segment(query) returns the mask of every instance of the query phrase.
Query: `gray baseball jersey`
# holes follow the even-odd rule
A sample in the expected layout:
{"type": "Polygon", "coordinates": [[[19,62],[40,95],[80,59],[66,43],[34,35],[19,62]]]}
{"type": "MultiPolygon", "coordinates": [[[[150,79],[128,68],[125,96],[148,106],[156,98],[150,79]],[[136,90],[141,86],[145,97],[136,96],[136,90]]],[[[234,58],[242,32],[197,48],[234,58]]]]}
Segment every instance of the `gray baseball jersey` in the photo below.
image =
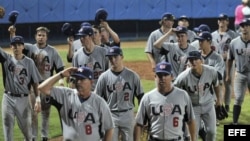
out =
{"type": "Polygon", "coordinates": [[[206,105],[207,103],[214,102],[214,96],[213,86],[218,86],[218,76],[217,72],[214,67],[209,66],[207,65],[203,65],[203,72],[201,76],[199,77],[196,76],[192,73],[191,68],[188,68],[184,71],[178,75],[174,82],[174,85],[187,91],[189,95],[191,98],[193,105],[206,105]]]}
{"type": "Polygon", "coordinates": [[[68,137],[71,132],[64,132],[67,131],[74,131],[77,133],[73,133],[75,136],[74,140],[81,141],[85,140],[90,141],[99,141],[103,138],[105,131],[114,127],[114,125],[109,108],[107,104],[103,98],[92,92],[90,96],[87,100],[81,101],[78,95],[76,90],[64,87],[54,87],[51,91],[51,97],[58,103],[56,107],[59,110],[60,118],[64,125],[63,132],[63,136],[68,137]],[[75,130],[70,130],[70,127],[74,129],[75,130]]]}
{"type": "Polygon", "coordinates": [[[166,61],[171,63],[173,73],[174,77],[177,77],[179,73],[183,71],[185,66],[186,60],[186,56],[188,52],[192,51],[197,50],[196,48],[190,45],[185,49],[181,49],[178,44],[179,43],[168,43],[164,42],[162,46],[168,52],[165,57],[164,55],[161,59],[161,61],[166,61]],[[166,58],[167,55],[167,60],[166,58]]]}
{"type": "Polygon", "coordinates": [[[188,43],[190,43],[194,41],[196,36],[196,33],[194,31],[190,30],[188,30],[187,33],[188,39],[188,43]]]}
{"type": "Polygon", "coordinates": [[[81,39],[76,39],[78,40],[74,40],[73,43],[72,48],[71,49],[73,53],[77,52],[78,49],[82,48],[82,44],[80,40],[81,39]]]}
{"type": "Polygon", "coordinates": [[[214,51],[212,51],[206,56],[202,56],[204,60],[204,62],[202,63],[209,65],[209,66],[213,66],[220,74],[223,77],[219,80],[223,80],[221,79],[224,78],[225,64],[225,63],[221,55],[214,51]]]}
{"type": "Polygon", "coordinates": [[[96,84],[99,77],[103,72],[109,68],[109,62],[107,57],[106,56],[106,49],[102,48],[104,47],[95,46],[95,47],[92,53],[90,54],[86,53],[85,48],[79,49],[74,55],[72,61],[72,65],[75,67],[86,66],[92,69],[94,74],[93,78],[94,82],[93,87],[92,85],[92,90],[94,90],[96,84]]]}
{"type": "Polygon", "coordinates": [[[144,93],[141,82],[140,81],[139,75],[133,71],[125,67],[122,72],[118,74],[114,73],[111,69],[109,69],[102,74],[100,75],[99,80],[98,80],[96,85],[95,92],[104,98],[107,102],[111,110],[111,111],[116,110],[120,110],[133,109],[134,107],[134,99],[135,95],[137,97],[144,94],[144,93]]]}
{"type": "Polygon", "coordinates": [[[183,126],[184,114],[186,117],[184,118],[188,121],[193,120],[195,117],[190,98],[187,93],[187,92],[176,87],[173,88],[173,89],[168,95],[164,96],[163,94],[159,93],[157,89],[156,88],[150,91],[144,95],[139,106],[137,114],[135,119],[137,124],[143,125],[147,123],[148,123],[149,127],[150,135],[155,138],[159,139],[166,140],[176,139],[183,136],[183,132],[182,128],[183,126]]]}
{"type": "Polygon", "coordinates": [[[246,44],[246,42],[242,41],[241,37],[239,36],[231,41],[229,48],[228,57],[229,60],[235,60],[236,71],[242,73],[246,72],[250,72],[250,43],[246,44]]]}
{"type": "MultiPolygon", "coordinates": [[[[62,60],[59,54],[55,48],[49,45],[48,45],[44,48],[38,49],[37,56],[37,60],[36,64],[40,73],[44,80],[45,79],[46,79],[53,75],[54,69],[57,73],[64,69],[64,65],[62,60]]],[[[34,45],[38,48],[36,44],[34,45]]]]}
{"type": "Polygon", "coordinates": [[[224,34],[220,34],[217,29],[216,31],[215,31],[211,34],[214,41],[215,40],[218,44],[218,53],[221,54],[222,54],[228,51],[229,47],[229,45],[232,39],[236,38],[239,35],[236,32],[230,29],[228,30],[224,34]]]}
{"type": "MultiPolygon", "coordinates": [[[[161,29],[156,29],[158,30],[153,31],[148,38],[146,47],[145,48],[145,53],[151,53],[154,59],[156,64],[160,62],[161,58],[160,51],[161,50],[153,46],[154,42],[160,38],[164,34],[161,29]]],[[[166,41],[166,42],[170,42],[173,43],[177,41],[177,37],[173,35],[171,35],[166,41]]]]}
{"type": "Polygon", "coordinates": [[[41,80],[41,78],[33,60],[25,56],[21,60],[17,60],[12,56],[3,51],[0,47],[0,61],[2,65],[3,79],[3,83],[5,91],[3,96],[2,103],[2,112],[3,126],[4,136],[5,140],[13,140],[13,133],[14,129],[15,117],[16,117],[20,129],[24,135],[25,139],[29,141],[32,137],[31,130],[31,108],[29,104],[28,94],[30,93],[31,84],[36,83],[38,84],[41,80]]]}

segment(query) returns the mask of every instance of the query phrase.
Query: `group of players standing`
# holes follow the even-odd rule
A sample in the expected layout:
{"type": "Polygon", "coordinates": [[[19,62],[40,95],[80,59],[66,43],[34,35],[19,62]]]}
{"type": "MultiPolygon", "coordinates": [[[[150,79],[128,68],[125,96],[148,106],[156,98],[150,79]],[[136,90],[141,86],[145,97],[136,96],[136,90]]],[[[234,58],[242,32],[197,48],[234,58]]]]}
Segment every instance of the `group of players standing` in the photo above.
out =
{"type": "Polygon", "coordinates": [[[231,80],[235,69],[234,87],[235,101],[233,109],[233,124],[237,124],[246,88],[250,86],[248,76],[250,71],[248,42],[250,38],[250,19],[244,19],[240,24],[241,34],[236,33],[232,30],[228,29],[229,19],[227,15],[221,13],[218,18],[218,29],[212,33],[208,25],[203,24],[196,28],[194,33],[188,29],[188,17],[182,15],[178,20],[178,26],[173,28],[175,17],[170,13],[163,13],[160,23],[161,27],[150,34],[145,50],[155,75],[156,88],[145,94],[138,74],[123,65],[123,53],[118,35],[111,29],[106,21],[101,21],[99,26],[92,26],[88,23],[83,23],[75,36],[80,37],[76,41],[73,36],[67,38],[69,48],[67,56],[68,61],[73,63],[71,67],[65,69],[62,59],[56,49],[47,43],[49,30],[45,27],[37,27],[35,36],[36,40],[35,44],[24,43],[23,37],[15,35],[15,26],[9,28],[11,39],[11,46],[14,56],[7,54],[4,50],[0,50],[0,60],[3,66],[3,78],[5,90],[2,102],[3,123],[5,140],[12,141],[15,116],[26,141],[37,140],[37,113],[41,111],[42,119],[42,126],[41,135],[43,141],[48,140],[48,133],[50,105],[54,105],[58,110],[63,131],[64,140],[69,140],[118,141],[119,139],[123,141],[140,141],[144,126],[148,127],[148,141],[169,141],[198,140],[199,129],[205,129],[205,134],[201,135],[203,140],[211,141],[216,139],[216,120],[215,107],[224,104],[229,112],[231,93],[231,80]],[[139,108],[134,119],[134,97],[138,98],[139,108]],[[53,86],[58,82],[63,86],[65,77],[70,87],[53,86]],[[113,42],[108,41],[111,35],[113,42]],[[235,68],[232,64],[235,59],[235,68]],[[56,74],[52,75],[55,70],[56,74]]]}

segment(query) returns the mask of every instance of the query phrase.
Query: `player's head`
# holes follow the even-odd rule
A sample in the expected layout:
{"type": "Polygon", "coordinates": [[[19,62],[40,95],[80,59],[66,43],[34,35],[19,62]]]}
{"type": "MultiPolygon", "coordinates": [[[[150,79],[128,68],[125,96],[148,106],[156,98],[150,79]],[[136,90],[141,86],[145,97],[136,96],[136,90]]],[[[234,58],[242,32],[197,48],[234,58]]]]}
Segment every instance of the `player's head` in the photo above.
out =
{"type": "Polygon", "coordinates": [[[203,61],[203,59],[200,51],[191,51],[189,52],[188,53],[188,57],[187,55],[188,63],[192,69],[195,69],[200,68],[199,65],[200,67],[203,61]]]}
{"type": "Polygon", "coordinates": [[[122,63],[123,57],[123,53],[122,49],[118,46],[114,46],[107,49],[109,50],[107,51],[106,55],[109,59],[111,65],[111,69],[114,70],[118,70],[122,68],[123,68],[123,61],[122,63]]]}
{"type": "Polygon", "coordinates": [[[185,47],[188,42],[188,38],[187,31],[188,31],[186,27],[182,26],[177,26],[174,30],[178,38],[178,39],[179,46],[183,46],[184,45],[185,47]]]}
{"type": "Polygon", "coordinates": [[[194,38],[200,41],[199,42],[201,49],[203,49],[203,47],[211,47],[212,40],[212,36],[210,32],[206,31],[203,32],[202,32],[196,37],[194,38]]]}
{"type": "Polygon", "coordinates": [[[24,49],[24,40],[22,36],[15,36],[11,38],[11,40],[10,44],[13,49],[14,49],[14,53],[17,52],[15,53],[21,54],[23,49],[24,49]]]}
{"type": "MultiPolygon", "coordinates": [[[[172,82],[173,78],[172,71],[172,67],[170,63],[168,62],[161,62],[157,64],[155,68],[155,74],[156,74],[155,76],[158,88],[159,89],[162,89],[166,87],[166,86],[170,86],[172,82]]],[[[158,90],[160,91],[162,90],[158,90]]]]}
{"type": "Polygon", "coordinates": [[[93,71],[88,67],[86,67],[82,66],[84,67],[79,67],[76,72],[75,72],[70,76],[74,78],[75,78],[75,86],[79,93],[82,94],[87,91],[91,91],[93,81],[92,81],[94,76],[93,75],[93,71]]]}
{"type": "Polygon", "coordinates": [[[239,25],[240,25],[240,29],[242,33],[242,35],[250,34],[250,19],[248,18],[246,18],[242,20],[239,25]]]}
{"type": "Polygon", "coordinates": [[[160,21],[159,22],[160,25],[165,26],[169,28],[171,28],[173,26],[175,18],[173,14],[168,12],[167,12],[163,14],[160,21]]]}
{"type": "Polygon", "coordinates": [[[189,27],[189,18],[185,15],[183,15],[179,17],[178,20],[178,24],[179,26],[183,26],[187,28],[189,27]]]}
{"type": "Polygon", "coordinates": [[[47,43],[48,35],[50,31],[48,28],[41,26],[42,27],[38,27],[36,30],[35,38],[38,45],[39,46],[45,46],[47,43]]]}
{"type": "Polygon", "coordinates": [[[100,26],[96,25],[94,25],[92,26],[94,34],[93,36],[93,40],[94,44],[99,45],[101,45],[101,30],[100,26]]]}
{"type": "Polygon", "coordinates": [[[211,32],[211,30],[209,26],[205,24],[201,24],[200,26],[194,28],[194,30],[197,35],[202,32],[206,31],[211,32]]]}
{"type": "Polygon", "coordinates": [[[79,32],[75,35],[80,38],[82,45],[85,46],[90,43],[92,42],[92,37],[94,33],[93,28],[90,26],[83,26],[77,31],[79,32]]]}
{"type": "Polygon", "coordinates": [[[223,13],[221,13],[220,15],[219,13],[218,19],[218,23],[219,27],[227,27],[229,23],[229,19],[228,15],[227,15],[223,13]]]}

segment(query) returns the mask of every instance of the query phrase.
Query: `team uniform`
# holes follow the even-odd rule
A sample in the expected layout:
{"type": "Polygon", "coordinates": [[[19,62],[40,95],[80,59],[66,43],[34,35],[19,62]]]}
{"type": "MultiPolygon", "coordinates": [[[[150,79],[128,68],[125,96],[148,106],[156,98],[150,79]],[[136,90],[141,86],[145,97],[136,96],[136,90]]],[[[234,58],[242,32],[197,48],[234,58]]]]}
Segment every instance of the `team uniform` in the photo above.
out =
{"type": "Polygon", "coordinates": [[[107,58],[106,57],[106,49],[103,48],[98,46],[95,46],[92,53],[90,53],[90,54],[85,51],[85,48],[80,49],[75,53],[73,57],[72,64],[75,67],[86,66],[92,69],[94,73],[94,83],[92,86],[92,90],[94,90],[96,84],[98,79],[101,74],[102,73],[109,68],[109,63],[107,58]]]}
{"type": "Polygon", "coordinates": [[[133,140],[134,110],[134,99],[136,96],[139,100],[143,95],[144,93],[140,80],[139,75],[133,71],[125,67],[120,73],[112,72],[111,68],[101,74],[97,82],[95,90],[95,93],[99,94],[102,97],[106,100],[111,111],[113,120],[114,120],[115,126],[113,136],[113,141],[117,141],[119,137],[119,129],[122,135],[123,133],[123,141],[129,141],[133,140]]]}
{"type": "Polygon", "coordinates": [[[234,123],[237,123],[241,110],[241,106],[243,102],[245,94],[245,92],[247,88],[250,89],[250,79],[249,81],[250,75],[250,50],[250,46],[249,42],[245,42],[243,41],[241,36],[239,36],[231,41],[229,48],[228,55],[228,60],[233,61],[234,59],[235,63],[235,68],[236,74],[234,80],[234,91],[235,97],[233,113],[233,117],[234,123]]]}
{"type": "Polygon", "coordinates": [[[29,102],[29,98],[28,96],[30,92],[31,84],[36,83],[38,84],[41,80],[41,78],[33,60],[25,56],[21,60],[17,60],[12,56],[6,53],[0,47],[0,61],[2,65],[3,79],[4,88],[5,88],[3,97],[2,102],[2,111],[3,127],[4,137],[6,141],[13,141],[13,134],[15,119],[17,116],[17,122],[20,129],[24,135],[26,141],[31,140],[32,136],[31,129],[31,108],[29,102]]]}
{"type": "MultiPolygon", "coordinates": [[[[160,29],[156,29],[158,30],[153,31],[150,35],[147,41],[147,46],[146,44],[145,51],[143,52],[148,53],[152,54],[152,55],[154,59],[156,64],[162,61],[161,60],[162,55],[160,53],[160,49],[157,48],[153,46],[154,42],[162,36],[164,35],[163,31],[160,29]]],[[[170,42],[172,43],[177,42],[177,37],[174,35],[170,35],[168,39],[167,38],[166,42],[170,42]]]]}
{"type": "Polygon", "coordinates": [[[137,124],[142,125],[148,124],[149,128],[149,132],[150,140],[154,141],[155,140],[174,140],[183,141],[183,130],[182,132],[183,124],[184,117],[185,115],[185,120],[189,121],[194,119],[195,117],[190,98],[186,92],[176,87],[173,87],[173,90],[165,96],[163,94],[159,93],[157,89],[156,88],[150,91],[144,95],[139,106],[137,114],[135,119],[137,124]]]}
{"type": "MultiPolygon", "coordinates": [[[[64,69],[64,65],[62,60],[59,54],[55,48],[49,45],[43,48],[39,48],[35,43],[34,46],[38,49],[36,53],[36,65],[39,71],[41,76],[42,76],[43,80],[45,80],[51,76],[52,76],[54,71],[57,73],[63,70],[64,69]]],[[[43,94],[41,94],[41,103],[42,109],[41,113],[42,117],[42,124],[41,136],[44,137],[48,137],[49,118],[50,112],[50,97],[43,94]]],[[[38,127],[37,123],[34,123],[32,129],[34,139],[36,136],[37,138],[37,131],[38,127]]]]}
{"type": "MultiPolygon", "coordinates": [[[[218,52],[219,54],[224,56],[225,55],[226,57],[229,49],[229,45],[232,39],[236,38],[239,35],[236,32],[230,29],[228,30],[223,34],[220,34],[217,30],[212,33],[212,36],[215,41],[217,41],[219,49],[218,52]]],[[[227,84],[225,80],[225,78],[224,76],[225,90],[224,101],[226,106],[229,105],[230,105],[231,96],[231,92],[232,86],[231,84],[227,84]]],[[[232,68],[230,76],[231,77],[233,76],[234,68],[232,68]]],[[[226,67],[226,59],[223,59],[225,64],[226,67]]],[[[223,75],[225,76],[226,74],[226,68],[223,75]]]]}
{"type": "Polygon", "coordinates": [[[114,126],[110,111],[108,106],[104,99],[93,92],[88,99],[84,100],[79,97],[76,90],[68,88],[62,87],[54,87],[51,91],[51,97],[57,102],[56,107],[58,109],[63,127],[63,132],[64,140],[85,141],[100,141],[103,137],[105,131],[114,127],[114,126]]]}
{"type": "Polygon", "coordinates": [[[214,105],[215,105],[214,94],[213,87],[219,85],[217,71],[212,67],[207,65],[203,65],[202,75],[199,77],[196,76],[192,73],[191,68],[188,68],[180,74],[178,76],[174,81],[174,85],[184,90],[186,90],[189,95],[191,99],[194,110],[196,120],[196,135],[198,135],[199,129],[201,122],[202,119],[204,123],[208,133],[207,138],[209,140],[215,140],[216,138],[216,117],[214,105]]]}

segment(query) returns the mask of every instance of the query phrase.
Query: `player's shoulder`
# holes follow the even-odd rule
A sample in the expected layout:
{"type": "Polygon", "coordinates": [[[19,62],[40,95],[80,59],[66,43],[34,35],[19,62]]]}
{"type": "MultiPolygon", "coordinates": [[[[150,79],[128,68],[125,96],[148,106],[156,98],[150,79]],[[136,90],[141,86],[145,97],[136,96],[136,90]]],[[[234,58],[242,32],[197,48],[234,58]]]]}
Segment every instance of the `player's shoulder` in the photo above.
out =
{"type": "Polygon", "coordinates": [[[124,67],[124,71],[128,74],[138,76],[139,78],[139,74],[135,71],[130,68],[126,67],[124,67]]]}
{"type": "Polygon", "coordinates": [[[176,95],[182,95],[185,96],[183,97],[188,96],[187,92],[184,90],[178,87],[174,86],[173,89],[174,87],[173,93],[176,95]]]}
{"type": "Polygon", "coordinates": [[[241,37],[242,36],[237,36],[236,38],[232,39],[231,43],[230,41],[231,44],[239,42],[239,41],[242,42],[241,37]]]}
{"type": "Polygon", "coordinates": [[[210,66],[206,64],[203,64],[203,72],[208,73],[214,73],[214,71],[217,75],[217,71],[215,67],[214,66],[210,66]]]}

